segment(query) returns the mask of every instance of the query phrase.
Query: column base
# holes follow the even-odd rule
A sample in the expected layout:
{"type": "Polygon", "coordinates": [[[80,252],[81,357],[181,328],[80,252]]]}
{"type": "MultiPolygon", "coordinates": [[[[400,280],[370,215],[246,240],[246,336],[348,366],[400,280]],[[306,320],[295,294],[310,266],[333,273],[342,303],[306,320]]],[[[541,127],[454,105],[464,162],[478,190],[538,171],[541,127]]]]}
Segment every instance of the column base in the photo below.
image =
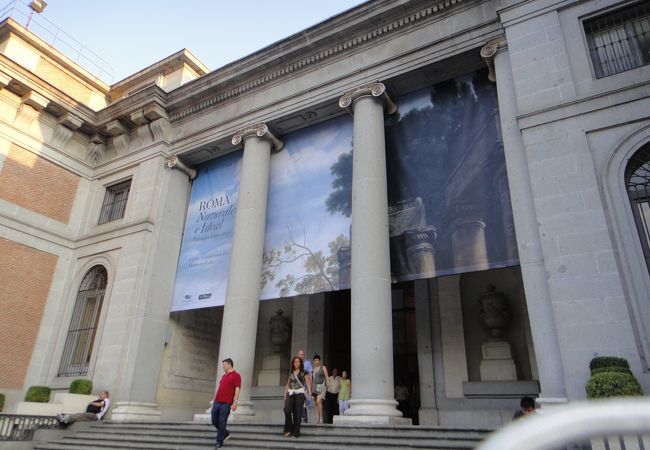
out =
{"type": "Polygon", "coordinates": [[[438,426],[440,423],[439,417],[438,410],[433,408],[420,408],[418,413],[420,426],[421,425],[434,426],[438,426]]]}
{"type": "Polygon", "coordinates": [[[413,420],[402,417],[402,413],[396,409],[397,402],[394,400],[370,399],[349,400],[350,408],[342,415],[334,416],[334,424],[339,425],[411,425],[413,420]]]}
{"type": "Polygon", "coordinates": [[[160,421],[161,412],[158,409],[158,405],[155,403],[125,402],[116,402],[116,406],[112,411],[110,417],[112,421],[160,421]]]}
{"type": "MultiPolygon", "coordinates": [[[[231,411],[228,417],[228,423],[248,423],[256,421],[256,414],[253,408],[253,402],[240,402],[236,411],[231,411]]],[[[211,405],[204,413],[196,414],[195,413],[193,421],[200,423],[211,423],[211,405]]]]}

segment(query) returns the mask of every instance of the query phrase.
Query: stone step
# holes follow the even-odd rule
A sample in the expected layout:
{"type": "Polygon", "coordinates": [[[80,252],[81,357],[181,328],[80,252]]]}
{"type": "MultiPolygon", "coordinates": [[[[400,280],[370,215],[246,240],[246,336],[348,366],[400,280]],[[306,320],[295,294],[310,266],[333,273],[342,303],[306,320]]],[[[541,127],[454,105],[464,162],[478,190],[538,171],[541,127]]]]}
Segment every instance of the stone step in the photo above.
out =
{"type": "MultiPolygon", "coordinates": [[[[329,425],[302,425],[303,434],[328,436],[381,437],[394,437],[397,432],[402,436],[407,436],[412,439],[423,438],[444,438],[451,439],[460,438],[464,439],[471,438],[481,439],[491,430],[461,429],[438,427],[406,427],[402,428],[396,427],[387,428],[367,427],[344,427],[329,425]]],[[[182,423],[160,424],[106,423],[99,426],[102,431],[106,433],[131,434],[140,431],[144,432],[154,430],[156,434],[165,435],[188,434],[200,434],[214,435],[215,429],[210,425],[198,425],[191,423],[186,424],[182,423]]],[[[274,424],[229,424],[229,429],[236,433],[244,433],[274,435],[282,434],[282,425],[274,424]]],[[[81,431],[82,434],[90,431],[81,431]]]]}
{"type": "MultiPolygon", "coordinates": [[[[472,450],[485,437],[489,430],[410,426],[362,427],[323,425],[303,425],[300,439],[283,437],[283,426],[279,424],[229,424],[231,437],[227,442],[228,447],[243,449],[287,449],[320,450],[324,448],[345,449],[358,449],[371,448],[379,450],[395,450],[403,448],[444,450],[472,450]]],[[[87,449],[91,448],[104,449],[197,450],[214,448],[216,430],[211,425],[191,423],[112,422],[108,421],[100,423],[86,423],[75,431],[75,424],[62,439],[33,446],[38,450],[87,449]]]]}

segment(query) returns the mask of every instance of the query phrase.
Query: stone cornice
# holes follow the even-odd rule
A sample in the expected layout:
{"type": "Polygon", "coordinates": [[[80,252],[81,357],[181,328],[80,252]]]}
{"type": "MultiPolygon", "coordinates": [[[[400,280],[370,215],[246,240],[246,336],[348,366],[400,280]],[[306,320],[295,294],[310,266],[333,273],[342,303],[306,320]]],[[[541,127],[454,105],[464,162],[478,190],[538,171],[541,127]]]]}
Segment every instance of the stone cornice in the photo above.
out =
{"type": "MultiPolygon", "coordinates": [[[[394,17],[380,25],[371,28],[359,33],[350,33],[351,37],[345,40],[340,40],[340,31],[333,45],[329,45],[321,48],[317,51],[303,51],[301,55],[291,61],[266,70],[260,70],[259,64],[251,70],[254,74],[264,73],[250,76],[242,83],[233,83],[232,79],[219,80],[222,71],[218,70],[178,89],[177,95],[181,95],[187,88],[195,91],[217,90],[220,85],[225,86],[218,93],[201,97],[200,101],[196,101],[197,96],[193,95],[190,100],[172,99],[170,118],[173,121],[181,120],[191,115],[210,107],[224,102],[248,92],[297,73],[308,70],[328,59],[338,58],[357,49],[362,46],[410,28],[466,0],[444,0],[433,3],[423,2],[426,6],[398,17],[394,17]]],[[[314,48],[314,44],[306,44],[307,50],[314,48]]],[[[394,2],[396,9],[405,7],[394,2]]],[[[231,67],[226,67],[222,72],[227,72],[231,67]]],[[[345,19],[345,13],[340,16],[341,20],[345,19]]],[[[298,34],[294,39],[301,39],[298,34]]]]}
{"type": "Polygon", "coordinates": [[[77,101],[59,89],[51,85],[27,70],[15,63],[4,55],[0,54],[0,70],[2,81],[5,86],[2,88],[8,88],[21,96],[28,91],[32,91],[49,100],[48,110],[54,113],[64,114],[69,112],[82,119],[84,122],[91,123],[95,122],[96,113],[86,106],[81,104],[77,101]]]}

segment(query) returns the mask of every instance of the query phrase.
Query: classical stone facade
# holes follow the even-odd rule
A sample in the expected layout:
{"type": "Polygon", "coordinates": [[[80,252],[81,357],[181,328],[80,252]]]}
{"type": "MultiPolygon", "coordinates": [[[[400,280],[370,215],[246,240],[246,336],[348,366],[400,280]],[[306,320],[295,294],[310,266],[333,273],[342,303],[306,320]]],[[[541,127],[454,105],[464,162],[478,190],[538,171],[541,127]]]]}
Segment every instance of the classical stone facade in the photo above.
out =
{"type": "MultiPolygon", "coordinates": [[[[650,68],[646,54],[624,70],[603,69],[607,37],[589,25],[626,7],[643,29],[650,21],[647,9],[619,1],[375,1],[367,2],[212,73],[184,49],[114,85],[106,85],[11,19],[0,23],[0,313],[0,392],[6,393],[9,412],[31,384],[65,390],[73,378],[91,378],[96,388],[111,391],[113,420],[188,420],[208,408],[222,358],[231,357],[244,380],[237,420],[281,420],[282,386],[268,382],[299,348],[322,354],[326,365],[350,370],[354,384],[350,411],[334,422],[399,423],[405,420],[394,399],[394,384],[409,382],[409,419],[422,424],[493,426],[508,420],[521,395],[536,395],[542,405],[583,398],[589,360],[596,355],[624,356],[647,392],[650,387],[648,360],[650,356],[650,281],[644,251],[648,244],[637,210],[644,202],[631,204],[626,186],[632,161],[650,144],[650,68]],[[341,268],[339,284],[349,290],[300,295],[259,302],[271,154],[283,152],[284,136],[339,117],[349,117],[353,126],[350,241],[334,256],[341,268]],[[397,109],[394,99],[471,73],[495,84],[494,125],[498,130],[506,171],[473,165],[498,195],[489,208],[476,201],[447,205],[455,216],[443,225],[454,231],[447,236],[421,218],[427,214],[419,197],[393,207],[387,198],[386,123],[397,109]],[[202,164],[243,149],[225,306],[170,312],[192,182],[202,164]],[[500,210],[506,229],[508,264],[490,268],[488,208],[500,210]],[[394,260],[426,276],[396,283],[390,267],[394,260]],[[441,245],[451,248],[453,265],[467,269],[438,275],[441,245]],[[281,308],[289,340],[270,339],[281,308]],[[404,241],[407,249],[397,258],[392,247],[404,241]]],[[[631,39],[627,47],[647,51],[647,41],[631,39]]],[[[461,189],[464,174],[459,172],[448,190],[461,189]]]]}

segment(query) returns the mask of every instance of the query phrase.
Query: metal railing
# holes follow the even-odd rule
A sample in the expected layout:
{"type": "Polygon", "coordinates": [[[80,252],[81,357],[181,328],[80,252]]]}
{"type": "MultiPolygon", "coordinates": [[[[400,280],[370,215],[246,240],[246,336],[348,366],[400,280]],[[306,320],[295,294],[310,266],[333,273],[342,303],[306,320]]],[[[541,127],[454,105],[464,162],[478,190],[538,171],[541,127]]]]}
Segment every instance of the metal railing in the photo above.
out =
{"type": "Polygon", "coordinates": [[[106,269],[100,264],[90,269],[83,279],[77,295],[58,374],[60,376],[71,376],[87,374],[89,362],[91,357],[94,341],[106,287],[107,279],[106,269]]]}
{"type": "Polygon", "coordinates": [[[584,22],[585,30],[589,44],[589,48],[597,78],[604,77],[636,68],[650,63],[650,8],[647,2],[640,3],[619,11],[612,12],[591,20],[584,22]]]}
{"type": "Polygon", "coordinates": [[[0,3],[0,22],[10,18],[24,27],[77,63],[97,78],[110,85],[114,79],[114,71],[110,64],[61,29],[41,14],[35,12],[25,0],[12,0],[7,2],[0,3]]]}
{"type": "Polygon", "coordinates": [[[116,220],[124,217],[126,205],[130,190],[131,180],[129,180],[110,186],[106,187],[106,191],[98,223],[101,224],[116,220]]]}
{"type": "Polygon", "coordinates": [[[513,422],[490,436],[476,450],[539,450],[576,449],[611,450],[615,449],[626,450],[650,450],[650,397],[573,402],[563,406],[551,407],[513,422]]]}
{"type": "Polygon", "coordinates": [[[40,429],[60,428],[61,426],[56,417],[46,416],[13,415],[9,414],[0,414],[0,441],[25,441],[32,440],[35,430],[40,429]]]}

